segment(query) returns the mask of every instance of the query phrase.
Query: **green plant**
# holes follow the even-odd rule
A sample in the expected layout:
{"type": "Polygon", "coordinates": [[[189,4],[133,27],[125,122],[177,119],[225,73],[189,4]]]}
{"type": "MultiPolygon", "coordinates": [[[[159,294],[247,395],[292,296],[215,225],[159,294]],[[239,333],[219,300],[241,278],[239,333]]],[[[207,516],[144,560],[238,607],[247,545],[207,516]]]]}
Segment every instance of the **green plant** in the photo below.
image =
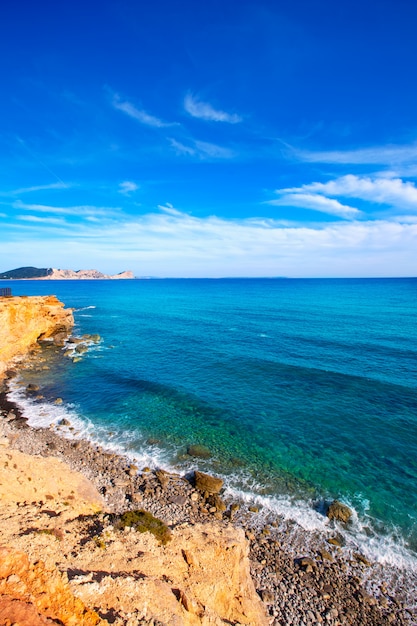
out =
{"type": "Polygon", "coordinates": [[[151,513],[144,510],[135,510],[131,511],[127,511],[119,516],[115,516],[113,523],[116,529],[123,529],[130,526],[140,533],[149,532],[153,534],[161,544],[165,545],[171,538],[171,532],[167,525],[161,520],[153,516],[151,513]]]}

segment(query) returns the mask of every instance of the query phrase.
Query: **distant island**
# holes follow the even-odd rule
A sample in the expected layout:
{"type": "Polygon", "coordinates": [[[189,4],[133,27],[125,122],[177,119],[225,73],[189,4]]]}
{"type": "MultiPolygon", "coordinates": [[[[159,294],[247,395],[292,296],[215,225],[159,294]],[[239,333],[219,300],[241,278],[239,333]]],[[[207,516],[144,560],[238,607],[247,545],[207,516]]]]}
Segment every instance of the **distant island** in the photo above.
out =
{"type": "Polygon", "coordinates": [[[95,269],[85,270],[81,269],[76,271],[69,269],[39,268],[33,267],[23,267],[0,273],[0,279],[5,280],[14,280],[18,279],[35,280],[67,280],[112,279],[134,279],[133,271],[125,271],[115,275],[110,275],[104,274],[95,269]]]}

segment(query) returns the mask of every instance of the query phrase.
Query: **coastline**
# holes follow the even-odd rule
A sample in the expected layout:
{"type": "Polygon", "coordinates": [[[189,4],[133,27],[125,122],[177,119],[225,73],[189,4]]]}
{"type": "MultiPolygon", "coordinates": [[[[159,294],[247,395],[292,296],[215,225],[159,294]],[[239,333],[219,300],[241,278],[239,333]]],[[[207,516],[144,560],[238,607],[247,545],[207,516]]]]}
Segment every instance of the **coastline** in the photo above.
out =
{"type": "MultiPolygon", "coordinates": [[[[394,592],[383,580],[385,568],[377,564],[371,564],[361,554],[354,554],[341,545],[336,526],[331,538],[303,530],[294,523],[270,515],[265,516],[249,503],[218,499],[195,489],[192,476],[182,476],[148,468],[136,468],[128,457],[116,454],[85,440],[71,439],[69,423],[46,428],[33,428],[28,426],[24,417],[16,406],[7,399],[7,381],[0,396],[1,436],[7,438],[10,448],[33,456],[57,458],[65,462],[69,468],[84,475],[104,498],[106,514],[117,514],[127,510],[144,509],[165,522],[172,532],[182,533],[184,528],[232,528],[244,534],[248,543],[251,575],[258,595],[262,600],[269,624],[280,625],[303,622],[307,624],[355,625],[416,624],[417,616],[407,597],[406,579],[398,583],[394,592]]],[[[62,562],[58,568],[63,571],[76,568],[76,559],[70,564],[62,562]]],[[[124,625],[143,622],[131,622],[120,614],[116,624],[124,625]]],[[[108,516],[101,522],[103,534],[111,525],[108,516]]]]}

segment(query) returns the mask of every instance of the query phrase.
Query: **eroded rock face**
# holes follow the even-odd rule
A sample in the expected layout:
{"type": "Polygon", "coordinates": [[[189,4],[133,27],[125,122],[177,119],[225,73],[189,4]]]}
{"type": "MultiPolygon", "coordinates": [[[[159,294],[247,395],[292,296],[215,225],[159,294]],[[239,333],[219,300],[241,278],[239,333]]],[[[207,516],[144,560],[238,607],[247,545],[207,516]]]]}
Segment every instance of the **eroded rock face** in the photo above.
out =
{"type": "Polygon", "coordinates": [[[107,620],[103,620],[94,612],[86,608],[82,601],[74,596],[64,576],[57,569],[47,569],[42,561],[31,564],[26,554],[8,547],[0,547],[0,619],[2,624],[17,623],[21,626],[34,626],[58,622],[67,626],[104,626],[108,624],[107,620]]]}
{"type": "Polygon", "coordinates": [[[64,308],[64,304],[54,296],[35,296],[31,297],[14,297],[0,298],[0,380],[4,375],[4,373],[14,358],[24,356],[36,343],[40,339],[56,338],[61,339],[69,333],[74,324],[72,310],[64,308]]]}
{"type": "Polygon", "coordinates": [[[135,614],[137,620],[154,620],[158,623],[180,626],[223,626],[236,623],[249,626],[266,626],[268,622],[262,602],[256,592],[250,573],[247,542],[243,530],[212,524],[198,524],[193,526],[174,529],[170,543],[162,547],[150,533],[113,533],[107,535],[106,549],[87,556],[90,560],[81,568],[86,572],[93,570],[107,573],[99,582],[87,575],[72,581],[73,589],[87,605],[94,606],[99,594],[101,610],[104,614],[111,609],[117,613],[135,614]],[[126,551],[130,556],[130,562],[126,564],[126,551]],[[124,569],[124,576],[119,575],[124,569]]]}
{"type": "Polygon", "coordinates": [[[54,458],[45,458],[28,455],[8,447],[8,439],[3,437],[0,441],[0,470],[1,474],[0,487],[0,501],[4,507],[7,503],[13,503],[39,501],[58,501],[67,503],[64,508],[71,512],[72,516],[95,513],[103,509],[104,505],[103,499],[91,482],[81,474],[73,471],[61,460],[54,458]]]}

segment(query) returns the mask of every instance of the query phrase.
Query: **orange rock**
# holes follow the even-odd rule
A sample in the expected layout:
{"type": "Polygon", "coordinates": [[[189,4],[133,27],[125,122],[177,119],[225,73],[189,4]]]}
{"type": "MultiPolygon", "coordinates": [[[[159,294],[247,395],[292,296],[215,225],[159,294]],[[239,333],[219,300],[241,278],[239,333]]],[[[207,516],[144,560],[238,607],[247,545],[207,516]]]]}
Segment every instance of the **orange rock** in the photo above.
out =
{"type": "Polygon", "coordinates": [[[35,296],[31,297],[16,297],[0,298],[0,380],[11,361],[16,357],[21,357],[26,355],[39,339],[47,339],[58,334],[65,335],[70,331],[74,323],[72,311],[64,308],[64,304],[54,296],[35,296]]]}
{"type": "Polygon", "coordinates": [[[0,612],[1,624],[13,623],[17,622],[23,626],[36,626],[51,623],[48,619],[59,620],[65,626],[104,626],[108,624],[107,620],[103,620],[93,611],[87,609],[82,601],[73,595],[65,578],[57,569],[47,569],[42,561],[31,563],[25,553],[6,547],[0,547],[0,612]]]}

